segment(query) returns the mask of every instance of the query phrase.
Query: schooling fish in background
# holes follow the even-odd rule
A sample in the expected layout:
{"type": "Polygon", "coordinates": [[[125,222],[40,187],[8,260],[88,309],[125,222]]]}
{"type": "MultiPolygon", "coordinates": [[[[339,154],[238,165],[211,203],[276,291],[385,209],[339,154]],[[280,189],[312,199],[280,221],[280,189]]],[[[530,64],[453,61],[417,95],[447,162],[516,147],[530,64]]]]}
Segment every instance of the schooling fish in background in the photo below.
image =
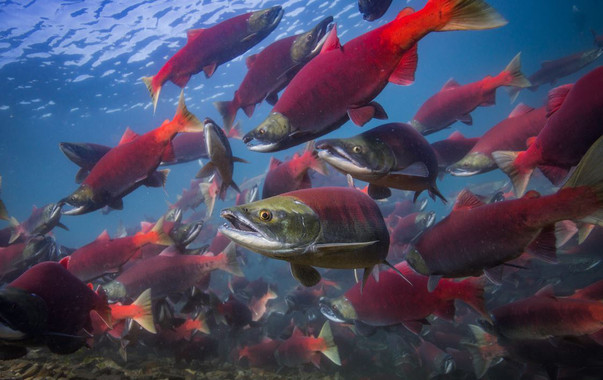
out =
{"type": "Polygon", "coordinates": [[[66,230],[70,230],[60,222],[62,203],[51,203],[41,208],[33,207],[32,214],[24,222],[20,223],[13,217],[10,218],[10,222],[12,231],[9,243],[13,243],[21,236],[26,239],[32,236],[39,235],[43,235],[49,232],[56,227],[60,227],[66,230]]]}
{"type": "Polygon", "coordinates": [[[356,284],[340,297],[333,299],[321,298],[320,303],[321,312],[332,321],[339,322],[353,323],[361,330],[369,330],[367,326],[388,326],[401,324],[414,333],[419,334],[423,325],[428,324],[426,318],[432,314],[448,320],[454,319],[455,313],[455,300],[462,300],[483,316],[487,317],[483,298],[484,292],[482,280],[474,278],[458,281],[443,279],[431,293],[427,289],[428,278],[413,271],[406,262],[401,262],[395,266],[407,278],[408,282],[403,279],[393,270],[382,271],[379,275],[379,282],[373,278],[368,280],[363,291],[360,284],[356,284]]]}
{"type": "Polygon", "coordinates": [[[145,290],[151,288],[153,298],[162,298],[170,294],[180,293],[203,281],[207,274],[216,269],[220,269],[238,276],[242,276],[237,260],[234,244],[232,244],[221,253],[216,256],[205,255],[201,256],[197,255],[164,254],[139,261],[120,274],[115,280],[104,286],[107,296],[111,299],[122,299],[126,297],[133,298],[137,297],[145,290]]]}
{"type": "Polygon", "coordinates": [[[420,235],[422,233],[434,224],[435,220],[435,213],[431,211],[429,212],[418,212],[402,217],[395,216],[393,219],[394,226],[390,232],[390,248],[389,257],[393,256],[402,259],[411,243],[417,239],[420,235]]]}
{"type": "Polygon", "coordinates": [[[165,82],[171,81],[181,88],[185,87],[191,76],[203,71],[207,78],[211,77],[218,66],[231,60],[244,53],[268,36],[278,25],[284,13],[280,5],[262,10],[239,15],[206,29],[192,29],[187,32],[187,44],[167,61],[156,75],[151,77],[144,77],[143,80],[150,93],[155,111],[160,90],[165,82]]]}
{"type": "Polygon", "coordinates": [[[233,180],[234,162],[248,163],[246,160],[233,156],[230,144],[223,130],[216,125],[211,119],[206,118],[203,123],[205,142],[210,161],[203,166],[196,175],[196,178],[205,178],[217,172],[221,181],[219,193],[218,195],[220,199],[224,200],[226,196],[226,192],[229,186],[236,190],[240,194],[240,190],[233,180]]]}
{"type": "Polygon", "coordinates": [[[170,209],[179,209],[185,212],[190,209],[195,210],[201,203],[205,203],[207,210],[207,215],[210,216],[213,210],[213,205],[218,192],[218,188],[216,179],[212,179],[210,182],[200,179],[192,179],[189,189],[183,189],[182,194],[177,196],[177,201],[169,206],[170,209]]]}
{"type": "Polygon", "coordinates": [[[6,247],[0,247],[0,279],[4,282],[11,281],[6,277],[16,277],[15,273],[19,275],[30,265],[41,262],[55,260],[57,255],[57,247],[56,242],[51,236],[34,236],[26,242],[21,242],[12,244],[6,247]]]}
{"type": "Polygon", "coordinates": [[[92,290],[86,285],[68,272],[63,266],[55,262],[43,262],[32,267],[0,291],[0,313],[2,328],[0,340],[4,344],[35,342],[46,344],[52,352],[62,354],[72,353],[87,343],[94,328],[91,317],[91,313],[97,313],[102,321],[110,325],[111,321],[110,309],[105,298],[92,290]]]}
{"type": "Polygon", "coordinates": [[[264,181],[262,193],[262,199],[288,192],[296,190],[311,188],[312,184],[308,171],[311,169],[323,175],[327,175],[327,169],[324,163],[318,158],[318,154],[314,150],[313,144],[309,143],[302,155],[295,153],[292,159],[284,162],[272,157],[270,161],[269,168],[264,181]]]}
{"type": "Polygon", "coordinates": [[[603,138],[599,138],[584,157],[566,184],[555,194],[543,196],[532,190],[520,199],[485,204],[469,191],[463,191],[459,196],[452,212],[444,219],[422,234],[406,257],[410,265],[419,273],[431,276],[429,284],[431,289],[441,277],[455,277],[478,276],[484,273],[493,283],[500,283],[504,264],[526,252],[547,262],[556,262],[556,247],[577,230],[559,222],[569,220],[586,223],[603,225],[601,210],[603,203],[603,171],[599,170],[603,157],[603,138]]]}
{"type": "Polygon", "coordinates": [[[78,249],[70,255],[61,260],[61,264],[75,276],[82,281],[86,282],[91,281],[108,273],[114,273],[119,272],[123,265],[132,259],[139,257],[141,253],[141,249],[148,244],[155,244],[168,246],[174,243],[169,234],[164,231],[163,217],[155,225],[151,231],[141,231],[133,236],[111,239],[106,230],[94,241],[78,249]]]}
{"type": "Polygon", "coordinates": [[[341,367],[341,361],[339,355],[338,349],[334,341],[330,326],[327,320],[321,330],[318,337],[304,336],[299,329],[295,328],[291,337],[280,344],[274,354],[279,364],[288,367],[299,367],[306,363],[312,363],[318,368],[320,368],[320,352],[337,365],[341,367]]]}
{"type": "MultiPolygon", "coordinates": [[[[460,121],[468,125],[472,125],[473,121],[470,113],[480,106],[490,106],[495,104],[496,90],[502,86],[508,86],[512,88],[524,88],[530,86],[530,83],[521,72],[520,57],[520,52],[512,60],[503,71],[494,77],[488,76],[481,80],[465,85],[461,85],[451,78],[440,91],[431,97],[422,105],[409,123],[423,135],[427,135],[448,127],[456,121],[460,121]]],[[[510,100],[515,101],[514,96],[510,100]]]]}
{"type": "Polygon", "coordinates": [[[250,150],[263,152],[278,151],[314,139],[338,128],[350,118],[356,125],[363,125],[373,118],[387,118],[384,109],[373,100],[389,82],[408,86],[413,82],[418,57],[416,48],[418,40],[432,31],[488,29],[503,26],[506,22],[492,7],[480,0],[429,0],[422,10],[415,12],[409,8],[404,9],[395,20],[362,35],[341,46],[333,29],[320,54],[303,67],[287,87],[266,120],[244,136],[243,140],[250,150]]]}
{"type": "Polygon", "coordinates": [[[585,75],[572,85],[564,85],[550,91],[547,104],[548,118],[546,124],[534,141],[526,150],[521,152],[503,151],[492,152],[492,156],[501,170],[509,176],[513,183],[517,196],[521,196],[525,191],[534,170],[537,166],[554,185],[559,185],[566,177],[570,169],[579,163],[586,152],[603,133],[603,92],[599,91],[603,86],[603,67],[599,67],[585,75]]]}
{"type": "MultiPolygon", "coordinates": [[[[603,48],[597,48],[586,51],[577,53],[554,60],[541,62],[541,68],[528,78],[531,84],[529,90],[536,91],[541,86],[548,83],[555,85],[558,80],[577,72],[590,64],[600,57],[603,52],[603,48]]],[[[516,97],[521,88],[510,89],[509,93],[512,98],[516,97]]]]}
{"type": "Polygon", "coordinates": [[[528,140],[537,136],[545,125],[547,120],[547,114],[546,107],[541,107],[537,109],[532,108],[523,104],[519,104],[511,113],[509,117],[500,122],[487,131],[467,154],[456,162],[450,164],[447,170],[452,176],[470,176],[490,171],[498,168],[492,156],[493,151],[506,150],[518,150],[526,148],[528,140]]]}
{"type": "Polygon", "coordinates": [[[282,342],[283,341],[266,338],[263,341],[257,344],[243,347],[238,350],[238,359],[240,363],[244,357],[246,359],[250,367],[262,368],[271,367],[277,367],[278,364],[274,354],[282,342]]]}
{"type": "Polygon", "coordinates": [[[373,21],[378,19],[382,17],[391,5],[392,0],[358,0],[358,6],[359,12],[363,15],[363,19],[369,21],[373,21]]]}
{"type": "Polygon", "coordinates": [[[434,151],[425,138],[408,124],[400,123],[390,123],[375,128],[350,138],[319,140],[316,145],[319,150],[319,157],[344,174],[349,174],[355,178],[369,183],[368,194],[375,199],[381,199],[391,196],[391,188],[414,191],[414,198],[415,202],[421,191],[427,190],[431,198],[439,197],[446,204],[446,200],[437,187],[436,182],[438,174],[438,162],[434,151]]]}
{"type": "Polygon", "coordinates": [[[77,215],[87,213],[108,206],[114,209],[123,209],[123,203],[122,198],[142,185],[153,187],[159,187],[164,185],[169,170],[155,171],[162,160],[170,160],[173,155],[171,141],[178,132],[199,132],[203,127],[197,118],[188,111],[184,103],[184,97],[181,93],[177,111],[172,121],[166,121],[159,127],[127,143],[116,146],[102,157],[76,191],[61,201],[74,207],[62,213],[69,215],[77,215]]]}
{"type": "Polygon", "coordinates": [[[223,117],[224,128],[229,131],[233,124],[238,109],[243,109],[247,116],[251,117],[257,104],[265,100],[273,106],[276,102],[280,91],[285,88],[298,71],[320,51],[324,43],[328,25],[334,20],[329,16],[320,22],[310,31],[276,41],[257,54],[247,57],[246,62],[248,71],[236,92],[232,101],[215,102],[214,105],[223,117]]]}
{"type": "Polygon", "coordinates": [[[479,141],[480,137],[468,138],[464,137],[460,132],[455,131],[446,139],[434,142],[431,145],[436,154],[440,175],[442,175],[447,167],[455,163],[464,157],[475,145],[479,141]]]}
{"type": "Polygon", "coordinates": [[[592,339],[598,342],[603,342],[602,334],[596,334],[602,329],[603,319],[603,303],[599,300],[569,297],[556,297],[550,285],[542,289],[534,295],[496,308],[491,311],[493,328],[497,334],[509,339],[548,339],[552,337],[564,337],[589,335],[592,339]]]}
{"type": "Polygon", "coordinates": [[[364,283],[375,266],[382,263],[389,264],[385,261],[389,245],[389,234],[379,208],[371,198],[356,189],[333,187],[326,187],[294,191],[251,203],[222,210],[220,215],[232,224],[220,226],[219,231],[237,244],[268,257],[290,262],[292,275],[305,286],[312,286],[320,282],[321,276],[314,266],[326,268],[349,269],[364,268],[364,283]]]}

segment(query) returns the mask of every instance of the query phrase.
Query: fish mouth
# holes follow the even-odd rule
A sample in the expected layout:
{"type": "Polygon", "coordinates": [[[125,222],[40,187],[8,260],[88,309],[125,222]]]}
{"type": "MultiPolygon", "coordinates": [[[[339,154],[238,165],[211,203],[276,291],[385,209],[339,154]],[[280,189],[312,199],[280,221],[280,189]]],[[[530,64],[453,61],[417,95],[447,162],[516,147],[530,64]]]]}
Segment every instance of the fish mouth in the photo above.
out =
{"type": "Polygon", "coordinates": [[[276,27],[280,22],[284,14],[284,10],[280,6],[276,6],[278,7],[278,10],[272,22],[269,27],[271,29],[276,27]]]}
{"type": "Polygon", "coordinates": [[[250,136],[244,136],[243,141],[249,150],[259,152],[270,152],[274,151],[278,149],[279,145],[278,143],[274,143],[264,142],[256,139],[250,136]]]}
{"type": "Polygon", "coordinates": [[[323,143],[316,146],[319,150],[318,154],[319,158],[325,161],[337,169],[351,174],[362,175],[367,175],[374,174],[374,171],[364,166],[348,154],[346,150],[338,146],[334,146],[326,143],[323,143]]]}
{"type": "Polygon", "coordinates": [[[50,209],[50,211],[49,220],[54,221],[59,219],[57,218],[60,218],[61,213],[64,203],[60,202],[53,204],[50,209]]]}
{"type": "Polygon", "coordinates": [[[61,205],[61,214],[66,215],[80,215],[85,213],[88,212],[89,208],[90,208],[87,204],[79,205],[74,205],[70,203],[67,199],[60,200],[57,204],[61,205]],[[65,209],[64,210],[65,205],[69,206],[69,208],[65,209]]]}
{"type": "Polygon", "coordinates": [[[472,176],[480,173],[482,171],[480,170],[472,170],[460,167],[450,167],[445,170],[449,173],[454,176],[463,177],[472,176]]]}
{"type": "Polygon", "coordinates": [[[319,23],[313,30],[316,34],[315,40],[317,41],[315,47],[310,51],[310,56],[316,55],[322,48],[328,37],[328,35],[331,29],[329,26],[333,21],[333,16],[328,16],[319,23]]]}
{"type": "Polygon", "coordinates": [[[345,323],[350,321],[347,320],[331,306],[329,301],[326,297],[321,297],[319,301],[319,308],[321,313],[328,319],[334,322],[339,323],[345,323]]]}
{"type": "Polygon", "coordinates": [[[277,251],[283,248],[284,244],[270,237],[263,231],[255,227],[253,223],[240,213],[227,209],[221,211],[220,216],[231,224],[225,223],[217,229],[220,232],[236,243],[250,249],[260,253],[277,251]]]}

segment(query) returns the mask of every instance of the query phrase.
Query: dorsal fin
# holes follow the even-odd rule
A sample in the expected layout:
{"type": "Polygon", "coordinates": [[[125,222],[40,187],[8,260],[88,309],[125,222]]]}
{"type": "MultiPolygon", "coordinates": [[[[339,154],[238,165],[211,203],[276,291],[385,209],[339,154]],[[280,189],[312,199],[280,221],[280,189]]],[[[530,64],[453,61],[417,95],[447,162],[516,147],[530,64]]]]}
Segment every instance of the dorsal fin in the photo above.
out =
{"type": "Polygon", "coordinates": [[[257,57],[257,54],[253,54],[255,55],[248,56],[246,59],[246,65],[248,69],[250,69],[255,61],[257,57]]]}
{"type": "Polygon", "coordinates": [[[199,29],[192,29],[187,31],[187,37],[188,41],[189,41],[199,36],[205,29],[201,28],[199,29]]]}
{"type": "Polygon", "coordinates": [[[110,237],[107,230],[105,229],[97,238],[96,240],[102,241],[105,240],[110,240],[110,237]]]}
{"type": "Polygon", "coordinates": [[[396,17],[396,19],[400,19],[414,13],[416,11],[411,7],[406,7],[400,11],[396,17]]]}
{"type": "Polygon", "coordinates": [[[137,138],[139,135],[131,130],[129,127],[127,127],[122,136],[118,144],[119,145],[125,144],[130,142],[137,138]]]}
{"type": "Polygon", "coordinates": [[[472,209],[484,205],[483,201],[479,199],[479,197],[467,189],[463,189],[459,194],[455,203],[453,207],[453,211],[464,210],[472,209]]]}
{"type": "Polygon", "coordinates": [[[455,79],[451,78],[442,86],[441,91],[443,91],[460,87],[461,86],[455,79]]]}
{"type": "Polygon", "coordinates": [[[320,53],[323,53],[332,50],[337,49],[342,49],[339,39],[337,35],[337,26],[335,22],[322,48],[320,53]]]}
{"type": "Polygon", "coordinates": [[[527,105],[523,103],[520,103],[515,107],[509,115],[508,118],[511,118],[521,116],[526,114],[534,110],[534,108],[527,105]]]}
{"type": "Polygon", "coordinates": [[[538,296],[549,297],[556,298],[555,295],[553,287],[551,284],[548,284],[536,292],[535,295],[538,296]]]}
{"type": "Polygon", "coordinates": [[[447,139],[453,141],[461,141],[466,139],[462,133],[458,131],[456,131],[452,133],[447,139]]]}
{"type": "Polygon", "coordinates": [[[549,117],[557,111],[562,105],[565,99],[572,88],[574,84],[567,84],[565,85],[559,86],[549,91],[547,101],[547,117],[549,117]]]}
{"type": "Polygon", "coordinates": [[[269,171],[274,169],[282,164],[282,161],[279,160],[273,157],[271,157],[269,164],[269,171]]]}

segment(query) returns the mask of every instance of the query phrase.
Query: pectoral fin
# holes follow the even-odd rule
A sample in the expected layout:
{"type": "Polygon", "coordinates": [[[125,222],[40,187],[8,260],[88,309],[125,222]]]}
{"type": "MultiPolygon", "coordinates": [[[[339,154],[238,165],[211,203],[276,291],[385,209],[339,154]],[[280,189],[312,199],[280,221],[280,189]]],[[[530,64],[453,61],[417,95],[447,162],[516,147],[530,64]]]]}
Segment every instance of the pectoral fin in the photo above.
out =
{"type": "Polygon", "coordinates": [[[296,264],[291,263],[291,272],[294,278],[298,280],[303,286],[310,287],[316,285],[320,281],[321,277],[318,271],[314,268],[306,265],[296,264]]]}

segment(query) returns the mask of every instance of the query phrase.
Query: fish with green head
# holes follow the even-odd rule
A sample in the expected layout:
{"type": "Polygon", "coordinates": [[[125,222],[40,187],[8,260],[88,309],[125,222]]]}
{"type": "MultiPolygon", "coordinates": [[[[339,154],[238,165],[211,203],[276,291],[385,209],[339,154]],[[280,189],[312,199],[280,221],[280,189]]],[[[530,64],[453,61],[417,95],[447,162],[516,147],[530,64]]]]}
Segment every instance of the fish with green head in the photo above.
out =
{"type": "Polygon", "coordinates": [[[339,187],[321,187],[294,191],[254,202],[222,210],[221,216],[231,223],[220,227],[219,231],[237,244],[268,257],[290,262],[292,275],[305,286],[312,286],[318,283],[321,277],[315,267],[343,269],[365,268],[364,282],[376,264],[390,264],[385,261],[389,246],[389,233],[377,204],[370,197],[355,189],[339,187]]]}
{"type": "Polygon", "coordinates": [[[408,124],[400,123],[390,123],[372,129],[353,137],[340,139],[329,139],[318,141],[316,146],[319,150],[319,157],[344,174],[349,174],[355,178],[369,183],[369,195],[376,199],[385,198],[391,195],[390,188],[415,191],[415,200],[422,191],[427,190],[432,198],[436,196],[447,202],[435,184],[438,173],[438,162],[434,150],[424,138],[408,124]]]}

